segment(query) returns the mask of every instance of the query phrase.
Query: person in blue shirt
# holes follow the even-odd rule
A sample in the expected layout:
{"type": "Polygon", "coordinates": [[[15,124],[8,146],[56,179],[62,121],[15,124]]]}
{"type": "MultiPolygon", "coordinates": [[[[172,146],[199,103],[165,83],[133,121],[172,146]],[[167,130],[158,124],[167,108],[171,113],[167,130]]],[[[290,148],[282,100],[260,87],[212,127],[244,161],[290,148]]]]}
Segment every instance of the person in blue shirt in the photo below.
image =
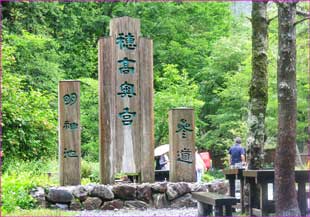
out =
{"type": "Polygon", "coordinates": [[[235,140],[235,144],[229,149],[229,153],[230,157],[229,161],[231,166],[241,165],[244,166],[245,164],[245,150],[241,145],[241,138],[239,137],[238,136],[235,140]]]}

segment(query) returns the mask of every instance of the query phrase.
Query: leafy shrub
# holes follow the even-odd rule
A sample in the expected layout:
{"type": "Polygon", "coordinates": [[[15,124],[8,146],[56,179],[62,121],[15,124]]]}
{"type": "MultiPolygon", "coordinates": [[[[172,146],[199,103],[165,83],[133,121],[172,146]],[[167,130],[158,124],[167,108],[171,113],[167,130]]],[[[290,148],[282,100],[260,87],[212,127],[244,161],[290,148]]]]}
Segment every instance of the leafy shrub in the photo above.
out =
{"type": "Polygon", "coordinates": [[[83,158],[92,161],[99,161],[99,134],[98,125],[99,121],[98,118],[99,114],[98,109],[98,81],[90,78],[80,78],[81,84],[81,110],[82,140],[82,146],[81,146],[83,158]]]}
{"type": "Polygon", "coordinates": [[[25,160],[30,159],[50,158],[51,156],[55,156],[57,148],[56,125],[56,110],[52,109],[49,102],[56,100],[55,95],[37,91],[31,89],[27,92],[22,91],[25,86],[23,82],[23,77],[14,75],[8,73],[3,75],[3,105],[2,109],[3,113],[3,141],[4,161],[9,158],[25,160]]]}
{"type": "Polygon", "coordinates": [[[88,180],[87,179],[91,182],[96,182],[96,183],[100,182],[99,173],[99,164],[100,163],[96,162],[95,163],[84,160],[82,160],[81,165],[81,173],[82,179],[88,180]]]}
{"type": "Polygon", "coordinates": [[[30,197],[29,192],[34,186],[35,188],[35,184],[25,172],[18,174],[14,172],[14,173],[9,174],[11,175],[5,174],[2,178],[2,200],[3,202],[2,207],[2,211],[5,213],[10,212],[18,208],[24,209],[28,209],[36,207],[35,206],[35,202],[31,196],[30,197]]]}
{"type": "Polygon", "coordinates": [[[57,165],[56,161],[49,161],[51,162],[43,161],[37,161],[33,162],[25,161],[16,161],[6,166],[7,168],[6,172],[2,176],[2,213],[4,214],[12,212],[21,209],[31,209],[36,207],[35,200],[31,197],[29,193],[32,188],[39,186],[47,186],[59,184],[48,179],[46,172],[53,171],[52,169],[56,169],[57,165]]]}
{"type": "Polygon", "coordinates": [[[208,171],[204,173],[202,177],[203,181],[208,182],[212,181],[216,179],[223,179],[224,177],[224,176],[221,170],[208,170],[208,171]]]}
{"type": "Polygon", "coordinates": [[[89,162],[82,160],[81,165],[81,177],[84,178],[89,178],[91,176],[92,172],[92,166],[89,162]]]}
{"type": "Polygon", "coordinates": [[[159,75],[155,73],[155,84],[158,90],[155,94],[154,98],[155,128],[155,143],[156,145],[168,143],[168,113],[170,109],[178,107],[191,107],[195,109],[195,113],[197,122],[196,127],[199,128],[201,124],[198,115],[203,104],[203,102],[198,99],[199,92],[198,89],[198,85],[194,83],[192,79],[190,79],[186,70],[179,71],[177,68],[177,65],[168,64],[164,65],[163,72],[163,77],[159,77],[159,75]]]}
{"type": "Polygon", "coordinates": [[[36,90],[43,90],[55,93],[57,92],[58,81],[64,77],[62,69],[60,68],[61,64],[61,57],[58,53],[59,44],[53,39],[44,35],[35,35],[23,30],[20,34],[10,34],[5,31],[3,35],[4,36],[3,53],[4,65],[3,65],[5,73],[11,73],[20,76],[20,75],[24,76],[24,81],[26,84],[24,87],[27,91],[29,86],[36,90]]]}

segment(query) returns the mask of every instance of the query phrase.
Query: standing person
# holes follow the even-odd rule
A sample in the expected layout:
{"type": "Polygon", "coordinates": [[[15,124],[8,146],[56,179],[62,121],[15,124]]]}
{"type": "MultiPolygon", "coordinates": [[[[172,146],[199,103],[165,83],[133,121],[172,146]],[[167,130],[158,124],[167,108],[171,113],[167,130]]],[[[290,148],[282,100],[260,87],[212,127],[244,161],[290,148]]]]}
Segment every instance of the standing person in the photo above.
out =
{"type": "Polygon", "coordinates": [[[229,160],[230,166],[235,166],[240,167],[245,165],[245,150],[241,145],[241,138],[236,136],[235,143],[229,150],[230,159],[229,160]]]}
{"type": "Polygon", "coordinates": [[[160,156],[159,162],[160,166],[160,170],[169,170],[169,159],[167,155],[168,154],[164,154],[160,156]]]}
{"type": "Polygon", "coordinates": [[[195,164],[196,174],[196,178],[197,182],[201,182],[202,180],[202,176],[205,170],[205,166],[204,162],[201,157],[198,153],[197,149],[196,148],[195,157],[195,164]]]}

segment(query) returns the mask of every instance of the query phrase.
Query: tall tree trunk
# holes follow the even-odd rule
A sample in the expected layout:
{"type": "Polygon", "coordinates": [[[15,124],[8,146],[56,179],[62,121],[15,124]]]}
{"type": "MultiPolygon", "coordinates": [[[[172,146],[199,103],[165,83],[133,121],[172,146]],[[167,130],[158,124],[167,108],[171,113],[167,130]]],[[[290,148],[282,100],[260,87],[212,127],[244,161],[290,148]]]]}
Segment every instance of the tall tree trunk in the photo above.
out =
{"type": "Polygon", "coordinates": [[[249,169],[260,169],[263,165],[263,149],[266,138],[265,127],[265,120],[266,108],[268,100],[268,70],[267,72],[268,64],[267,54],[268,46],[268,29],[267,6],[267,2],[252,2],[252,17],[251,21],[252,23],[252,77],[249,92],[250,99],[249,100],[249,110],[248,123],[249,129],[247,141],[247,161],[249,169]]]}
{"type": "Polygon", "coordinates": [[[278,31],[278,64],[277,68],[278,84],[278,144],[276,153],[275,168],[275,187],[276,214],[280,216],[297,216],[301,214],[298,206],[295,185],[295,174],[296,140],[296,97],[297,93],[296,84],[296,32],[294,23],[296,14],[296,2],[291,1],[290,3],[278,3],[278,24],[279,22],[278,31]]]}
{"type": "MultiPolygon", "coordinates": [[[[259,169],[263,167],[263,152],[266,135],[265,132],[265,120],[266,108],[268,100],[268,70],[267,72],[268,64],[267,54],[268,46],[268,25],[267,6],[267,2],[252,2],[252,16],[251,20],[252,26],[252,76],[249,91],[249,104],[248,125],[249,129],[247,139],[247,159],[248,169],[259,169]]],[[[248,213],[248,209],[249,193],[249,187],[247,184],[244,189],[245,197],[245,208],[248,213]]],[[[256,188],[256,195],[260,195],[258,189],[256,188]]],[[[258,200],[258,198],[252,198],[252,200],[258,200]]]]}

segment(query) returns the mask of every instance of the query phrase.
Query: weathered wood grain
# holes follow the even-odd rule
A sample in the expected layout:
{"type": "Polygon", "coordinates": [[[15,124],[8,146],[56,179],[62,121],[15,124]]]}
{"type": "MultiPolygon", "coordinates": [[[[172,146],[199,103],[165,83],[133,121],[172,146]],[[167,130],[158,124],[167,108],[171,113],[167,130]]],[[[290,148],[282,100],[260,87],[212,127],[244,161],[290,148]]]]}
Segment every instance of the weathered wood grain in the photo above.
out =
{"type": "Polygon", "coordinates": [[[113,62],[114,56],[113,44],[114,40],[110,37],[109,37],[99,39],[98,48],[98,56],[99,96],[99,141],[100,143],[99,148],[100,170],[100,179],[101,183],[106,184],[112,183],[114,180],[114,156],[116,151],[115,146],[115,121],[116,117],[115,104],[115,97],[113,97],[115,86],[115,77],[112,72],[116,70],[115,63],[113,62]]]}
{"type": "Polygon", "coordinates": [[[141,181],[150,181],[154,180],[154,170],[153,165],[154,151],[153,108],[153,74],[152,41],[140,38],[140,21],[129,17],[113,18],[110,23],[110,37],[99,40],[99,85],[100,135],[100,160],[101,182],[106,184],[112,183],[115,173],[132,173],[141,175],[141,181]],[[134,49],[128,49],[117,44],[120,34],[133,36],[135,45],[134,49]],[[121,117],[128,107],[127,111],[136,113],[131,123],[124,123],[124,118],[121,117]],[[122,94],[123,88],[126,84],[134,88],[130,98],[127,94],[122,94]],[[125,73],[121,70],[124,60],[129,61],[127,66],[132,67],[133,71],[125,73]]]}
{"type": "Polygon", "coordinates": [[[153,44],[151,39],[140,38],[139,45],[139,52],[140,74],[140,80],[139,78],[140,86],[140,93],[141,99],[140,103],[141,109],[141,128],[140,132],[141,140],[141,182],[154,182],[155,175],[154,158],[154,125],[153,102],[153,44]]]}
{"type": "Polygon", "coordinates": [[[80,162],[81,152],[80,148],[81,144],[80,112],[80,81],[60,81],[59,84],[59,168],[60,174],[59,172],[60,185],[79,185],[81,179],[80,168],[81,160],[80,162]]]}
{"type": "MultiPolygon", "coordinates": [[[[133,119],[132,125],[123,125],[122,121],[118,116],[116,122],[116,147],[117,151],[116,156],[116,167],[118,172],[127,173],[139,173],[141,164],[140,159],[141,144],[140,143],[140,102],[140,95],[138,90],[140,90],[139,81],[139,68],[138,45],[135,50],[121,49],[114,42],[115,57],[114,62],[127,58],[136,62],[134,63],[129,63],[129,67],[134,67],[134,73],[124,74],[117,71],[122,65],[118,62],[115,73],[116,79],[115,93],[114,94],[116,98],[116,113],[118,114],[124,111],[124,108],[129,108],[129,112],[136,112],[136,115],[133,119]],[[122,97],[116,94],[120,91],[120,86],[126,82],[133,85],[136,95],[130,98],[126,96],[122,97]]],[[[139,26],[140,22],[136,19],[131,19],[128,17],[122,17],[111,20],[111,34],[114,39],[118,37],[119,33],[127,34],[130,33],[134,36],[136,45],[139,39],[137,36],[140,30],[139,26]]]]}
{"type": "Polygon", "coordinates": [[[170,149],[169,153],[170,165],[170,174],[169,179],[173,182],[185,181],[189,182],[193,182],[196,180],[195,173],[195,134],[194,113],[193,109],[187,108],[179,108],[177,109],[173,109],[169,111],[169,139],[170,149]],[[185,120],[187,124],[191,124],[186,128],[193,131],[179,131],[181,127],[177,126],[181,123],[181,120],[185,120]],[[179,158],[183,156],[183,160],[179,158]],[[185,154],[185,155],[182,155],[182,151],[185,154]],[[188,158],[186,161],[186,155],[188,158]]]}

